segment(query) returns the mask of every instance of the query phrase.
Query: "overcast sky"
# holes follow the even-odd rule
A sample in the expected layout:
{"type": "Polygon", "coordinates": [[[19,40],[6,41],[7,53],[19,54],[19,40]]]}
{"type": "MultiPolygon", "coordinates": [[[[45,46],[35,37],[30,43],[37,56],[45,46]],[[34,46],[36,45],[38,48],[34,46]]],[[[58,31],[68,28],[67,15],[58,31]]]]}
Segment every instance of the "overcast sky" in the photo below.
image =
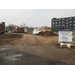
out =
{"type": "Polygon", "coordinates": [[[67,17],[75,16],[75,9],[0,9],[0,22],[5,22],[6,26],[10,24],[15,24],[19,26],[20,24],[25,23],[26,23],[26,26],[38,27],[41,26],[39,27],[44,26],[45,26],[45,25],[50,27],[51,25],[51,19],[54,17],[58,18],[67,17]]]}

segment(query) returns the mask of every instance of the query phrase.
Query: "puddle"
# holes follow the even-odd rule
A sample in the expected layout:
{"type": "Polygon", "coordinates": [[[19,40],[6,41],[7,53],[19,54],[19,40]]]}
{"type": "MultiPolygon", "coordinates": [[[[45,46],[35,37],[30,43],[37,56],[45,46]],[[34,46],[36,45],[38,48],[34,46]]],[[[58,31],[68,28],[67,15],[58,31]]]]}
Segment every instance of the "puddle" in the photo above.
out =
{"type": "Polygon", "coordinates": [[[11,60],[9,61],[18,60],[17,58],[13,57],[13,55],[5,57],[3,57],[7,60],[11,60]]]}
{"type": "Polygon", "coordinates": [[[18,60],[17,56],[18,57],[21,57],[23,55],[21,54],[14,54],[16,55],[12,55],[4,57],[6,60],[13,61],[18,60]]]}
{"type": "Polygon", "coordinates": [[[23,55],[21,54],[17,54],[13,55],[13,57],[19,57],[23,55]]]}
{"type": "Polygon", "coordinates": [[[3,51],[11,48],[0,48],[1,51],[3,51]]]}

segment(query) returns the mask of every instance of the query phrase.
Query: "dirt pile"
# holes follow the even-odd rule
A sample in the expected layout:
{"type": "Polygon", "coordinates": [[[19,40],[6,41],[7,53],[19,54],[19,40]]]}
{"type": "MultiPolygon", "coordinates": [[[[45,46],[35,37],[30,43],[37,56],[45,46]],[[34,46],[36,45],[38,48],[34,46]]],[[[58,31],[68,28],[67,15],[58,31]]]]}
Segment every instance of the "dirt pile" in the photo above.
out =
{"type": "Polygon", "coordinates": [[[55,35],[52,31],[48,32],[50,31],[46,31],[44,32],[40,32],[36,35],[48,36],[55,36],[55,35]]]}
{"type": "Polygon", "coordinates": [[[52,31],[48,32],[50,31],[47,31],[42,34],[45,36],[55,36],[55,35],[52,31]]]}

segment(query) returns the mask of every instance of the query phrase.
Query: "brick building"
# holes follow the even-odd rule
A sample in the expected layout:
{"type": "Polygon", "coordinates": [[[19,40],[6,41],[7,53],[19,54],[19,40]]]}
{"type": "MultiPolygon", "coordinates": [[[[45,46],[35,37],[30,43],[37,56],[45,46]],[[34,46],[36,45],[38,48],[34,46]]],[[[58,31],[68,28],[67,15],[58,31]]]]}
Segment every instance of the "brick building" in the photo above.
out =
{"type": "Polygon", "coordinates": [[[51,21],[51,30],[54,32],[58,32],[60,30],[73,30],[71,31],[75,30],[75,17],[67,17],[65,18],[53,18],[51,21]]]}
{"type": "Polygon", "coordinates": [[[14,28],[14,32],[21,33],[25,32],[24,31],[24,29],[22,28],[14,28]]]}
{"type": "Polygon", "coordinates": [[[0,30],[3,31],[5,30],[5,22],[1,22],[0,25],[0,30]]]}

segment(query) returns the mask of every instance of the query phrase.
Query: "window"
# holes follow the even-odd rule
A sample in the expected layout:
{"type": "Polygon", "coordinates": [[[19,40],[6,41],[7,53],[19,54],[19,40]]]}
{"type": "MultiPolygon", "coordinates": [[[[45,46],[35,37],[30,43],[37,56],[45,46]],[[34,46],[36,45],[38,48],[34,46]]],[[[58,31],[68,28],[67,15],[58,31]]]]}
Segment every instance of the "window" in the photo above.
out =
{"type": "Polygon", "coordinates": [[[54,22],[53,23],[54,25],[54,22]]]}
{"type": "Polygon", "coordinates": [[[64,20],[66,19],[61,19],[64,20]]]}
{"type": "Polygon", "coordinates": [[[75,20],[75,17],[74,18],[75,20]]]}
{"type": "Polygon", "coordinates": [[[66,26],[64,24],[61,26],[66,26]]]}
{"type": "Polygon", "coordinates": [[[58,29],[56,28],[55,28],[56,30],[58,29]]]}
{"type": "Polygon", "coordinates": [[[60,21],[59,24],[61,23],[60,21]]]}
{"type": "Polygon", "coordinates": [[[68,27],[68,25],[65,26],[68,27]]]}
{"type": "Polygon", "coordinates": [[[69,18],[65,19],[68,20],[68,19],[69,18]]]}
{"type": "Polygon", "coordinates": [[[61,19],[58,20],[61,21],[61,19]]]}
{"type": "Polygon", "coordinates": [[[73,21],[74,22],[75,24],[75,21],[73,21]]]}
{"type": "Polygon", "coordinates": [[[75,27],[72,28],[75,29],[75,27]]]}
{"type": "Polygon", "coordinates": [[[75,26],[75,24],[72,25],[75,26]]]}
{"type": "Polygon", "coordinates": [[[54,29],[53,27],[52,29],[54,29]]]}
{"type": "Polygon", "coordinates": [[[57,18],[56,21],[58,21],[57,18]]]}
{"type": "Polygon", "coordinates": [[[57,28],[57,25],[56,26],[57,28]]]}
{"type": "Polygon", "coordinates": [[[61,26],[60,24],[59,27],[61,26]]]}
{"type": "Polygon", "coordinates": [[[72,18],[69,18],[69,20],[72,20],[72,18]]]}
{"type": "Polygon", "coordinates": [[[61,23],[66,23],[64,21],[61,23]]]}
{"type": "Polygon", "coordinates": [[[56,20],[51,20],[54,21],[56,20]]]}
{"type": "Polygon", "coordinates": [[[69,21],[69,23],[72,23],[72,21],[69,21]]]}
{"type": "Polygon", "coordinates": [[[53,26],[54,28],[54,25],[53,26]]]}
{"type": "Polygon", "coordinates": [[[69,27],[69,29],[72,29],[72,27],[69,27]]]}
{"type": "Polygon", "coordinates": [[[72,26],[72,24],[69,24],[69,26],[72,26]]]}
{"type": "Polygon", "coordinates": [[[68,23],[67,21],[66,23],[68,23]]]}
{"type": "Polygon", "coordinates": [[[58,23],[57,21],[56,24],[58,23]]]}

